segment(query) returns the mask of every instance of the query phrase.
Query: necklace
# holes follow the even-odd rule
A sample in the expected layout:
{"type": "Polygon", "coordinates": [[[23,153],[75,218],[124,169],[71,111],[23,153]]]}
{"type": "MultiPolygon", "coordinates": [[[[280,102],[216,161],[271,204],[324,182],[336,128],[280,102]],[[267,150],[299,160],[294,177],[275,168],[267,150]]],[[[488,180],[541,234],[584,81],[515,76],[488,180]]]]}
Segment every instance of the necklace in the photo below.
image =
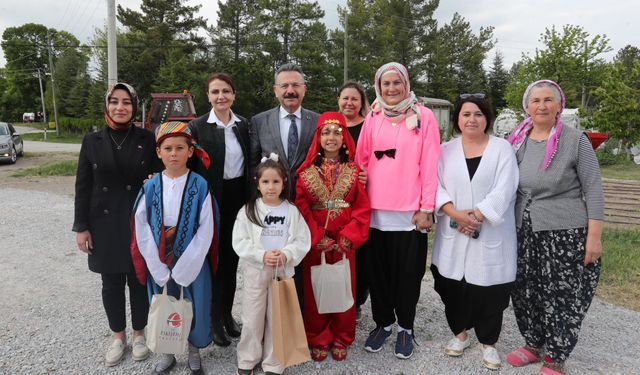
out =
{"type": "Polygon", "coordinates": [[[130,126],[125,136],[120,143],[116,142],[115,138],[113,136],[112,132],[109,132],[110,137],[116,146],[116,149],[119,150],[122,148],[123,147],[121,147],[126,140],[131,130],[131,128],[130,126]]]}

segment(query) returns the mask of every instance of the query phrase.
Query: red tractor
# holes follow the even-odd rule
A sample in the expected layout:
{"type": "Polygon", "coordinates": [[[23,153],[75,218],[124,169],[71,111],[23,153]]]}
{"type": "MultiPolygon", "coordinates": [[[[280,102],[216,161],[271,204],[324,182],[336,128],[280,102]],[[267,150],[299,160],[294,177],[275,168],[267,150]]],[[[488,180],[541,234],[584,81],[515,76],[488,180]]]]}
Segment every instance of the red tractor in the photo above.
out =
{"type": "Polygon", "coordinates": [[[152,100],[143,123],[138,125],[155,133],[156,128],[164,122],[175,121],[189,122],[197,117],[193,101],[193,96],[185,90],[183,93],[151,93],[152,100]]]}

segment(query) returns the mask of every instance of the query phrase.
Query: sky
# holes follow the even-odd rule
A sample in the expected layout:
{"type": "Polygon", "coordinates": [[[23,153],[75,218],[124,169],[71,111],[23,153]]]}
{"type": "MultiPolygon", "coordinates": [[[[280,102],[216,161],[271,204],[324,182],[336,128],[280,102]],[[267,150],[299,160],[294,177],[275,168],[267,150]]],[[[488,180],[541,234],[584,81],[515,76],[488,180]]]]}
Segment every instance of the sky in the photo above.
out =
{"type": "MultiPolygon", "coordinates": [[[[487,56],[492,59],[496,49],[503,53],[505,66],[509,67],[521,59],[523,53],[533,56],[535,49],[542,47],[539,38],[545,29],[555,25],[559,31],[564,24],[580,25],[591,35],[604,34],[608,37],[613,50],[603,57],[610,61],[620,49],[627,45],[640,46],[640,23],[636,20],[640,12],[640,1],[632,0],[537,0],[533,1],[513,0],[441,0],[438,8],[434,14],[440,25],[450,22],[455,12],[459,13],[468,21],[475,33],[482,27],[493,26],[496,45],[487,56]]],[[[96,28],[105,25],[108,0],[0,0],[0,35],[7,28],[33,22],[69,32],[85,43],[90,41],[96,28]]],[[[325,24],[331,29],[339,27],[336,9],[338,5],[344,5],[347,0],[319,0],[320,5],[325,11],[325,24]]],[[[217,0],[187,0],[187,4],[194,5],[201,4],[200,15],[212,23],[216,20],[217,0]]],[[[142,0],[116,0],[116,3],[126,8],[139,9],[142,0]]],[[[6,62],[0,50],[0,66],[4,66],[6,62]]]]}

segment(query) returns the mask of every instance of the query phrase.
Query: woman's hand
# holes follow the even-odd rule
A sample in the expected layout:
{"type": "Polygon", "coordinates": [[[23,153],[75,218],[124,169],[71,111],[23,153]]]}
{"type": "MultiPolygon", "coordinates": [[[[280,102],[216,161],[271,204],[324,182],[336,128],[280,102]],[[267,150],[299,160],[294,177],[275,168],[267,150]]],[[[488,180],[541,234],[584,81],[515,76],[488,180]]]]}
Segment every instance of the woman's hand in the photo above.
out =
{"type": "Polygon", "coordinates": [[[91,255],[92,253],[93,246],[92,237],[89,231],[85,230],[86,231],[78,232],[76,235],[76,241],[78,249],[83,252],[87,254],[91,255]]]}
{"type": "Polygon", "coordinates": [[[587,236],[585,248],[585,255],[584,264],[585,266],[591,263],[595,263],[602,255],[602,248],[601,237],[603,222],[600,220],[588,219],[588,225],[587,236]]]}
{"type": "Polygon", "coordinates": [[[368,175],[366,170],[362,168],[358,175],[358,178],[359,182],[364,186],[362,187],[366,187],[367,182],[368,178],[368,175]]]}
{"type": "Polygon", "coordinates": [[[451,217],[457,222],[458,226],[458,230],[462,233],[469,235],[473,234],[473,232],[478,230],[481,226],[481,222],[476,217],[473,210],[461,210],[459,211],[455,211],[451,217]]]}
{"type": "Polygon", "coordinates": [[[418,210],[414,215],[411,221],[416,227],[417,231],[425,230],[430,231],[433,223],[432,213],[423,212],[418,210]]]}

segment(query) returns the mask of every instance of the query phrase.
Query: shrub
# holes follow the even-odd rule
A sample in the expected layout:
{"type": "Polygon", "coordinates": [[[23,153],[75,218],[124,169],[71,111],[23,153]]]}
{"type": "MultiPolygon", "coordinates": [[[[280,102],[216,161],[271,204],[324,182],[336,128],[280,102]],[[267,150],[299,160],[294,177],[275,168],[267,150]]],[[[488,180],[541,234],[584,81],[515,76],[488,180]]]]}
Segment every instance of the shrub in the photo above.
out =
{"type": "Polygon", "coordinates": [[[84,119],[61,117],[58,121],[59,126],[61,131],[66,133],[75,134],[85,134],[94,131],[94,126],[98,129],[102,128],[105,124],[105,120],[84,119]]]}
{"type": "Polygon", "coordinates": [[[600,149],[596,151],[596,155],[598,159],[600,166],[623,165],[627,165],[633,163],[629,159],[626,152],[622,152],[617,155],[615,155],[609,151],[600,149]]]}

